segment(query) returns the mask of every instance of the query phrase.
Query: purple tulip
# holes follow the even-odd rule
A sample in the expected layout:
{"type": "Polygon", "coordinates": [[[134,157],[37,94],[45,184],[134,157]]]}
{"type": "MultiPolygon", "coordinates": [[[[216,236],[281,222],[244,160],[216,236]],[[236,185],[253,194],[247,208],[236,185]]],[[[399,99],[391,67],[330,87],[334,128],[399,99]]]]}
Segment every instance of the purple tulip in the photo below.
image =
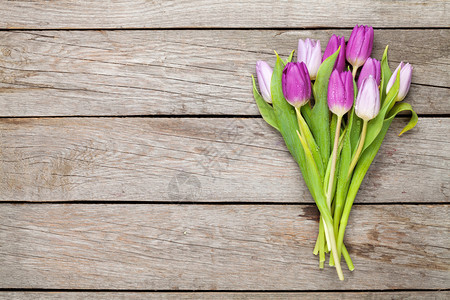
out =
{"type": "Polygon", "coordinates": [[[360,90],[359,90],[355,105],[355,111],[356,115],[365,121],[371,120],[377,116],[379,112],[380,108],[380,95],[377,82],[373,76],[369,75],[362,83],[360,90]]]}
{"type": "Polygon", "coordinates": [[[346,57],[348,62],[356,69],[363,65],[371,53],[373,45],[374,32],[372,27],[364,26],[358,26],[357,24],[354,28],[348,41],[346,51],[346,57]]]}
{"type": "Polygon", "coordinates": [[[272,68],[264,61],[257,61],[256,66],[256,70],[258,81],[259,86],[261,93],[262,96],[265,101],[269,103],[272,103],[270,86],[271,86],[271,80],[273,72],[272,68]]]}
{"type": "Polygon", "coordinates": [[[387,94],[395,82],[397,77],[397,74],[400,68],[400,84],[399,91],[397,97],[397,101],[402,101],[406,96],[408,92],[410,87],[413,67],[408,63],[404,64],[402,61],[393,73],[387,85],[386,90],[387,94]]]}
{"type": "Polygon", "coordinates": [[[376,59],[371,58],[369,57],[366,61],[360,73],[357,84],[359,90],[364,80],[365,79],[371,75],[374,77],[378,85],[380,85],[381,77],[381,62],[376,59]]]}
{"type": "Polygon", "coordinates": [[[308,38],[305,40],[299,40],[298,49],[298,62],[305,62],[306,66],[309,73],[309,77],[313,80],[315,79],[319,68],[321,64],[321,50],[320,41],[318,40],[316,41],[308,38]]]}
{"type": "Polygon", "coordinates": [[[334,70],[331,75],[329,80],[328,89],[328,104],[329,108],[332,112],[338,116],[342,116],[350,110],[353,104],[354,96],[354,92],[353,79],[352,75],[350,71],[344,72],[338,72],[338,70],[334,70]]]}
{"type": "Polygon", "coordinates": [[[282,90],[285,97],[288,102],[293,106],[297,108],[301,107],[308,102],[311,96],[311,83],[307,68],[304,62],[298,62],[296,63],[288,63],[285,67],[283,71],[282,78],[282,90]]]}
{"type": "Polygon", "coordinates": [[[338,70],[339,72],[343,72],[345,68],[345,37],[343,36],[341,37],[333,34],[329,41],[325,50],[322,60],[322,62],[327,58],[336,52],[340,45],[340,51],[336,60],[334,67],[334,69],[338,70]]]}

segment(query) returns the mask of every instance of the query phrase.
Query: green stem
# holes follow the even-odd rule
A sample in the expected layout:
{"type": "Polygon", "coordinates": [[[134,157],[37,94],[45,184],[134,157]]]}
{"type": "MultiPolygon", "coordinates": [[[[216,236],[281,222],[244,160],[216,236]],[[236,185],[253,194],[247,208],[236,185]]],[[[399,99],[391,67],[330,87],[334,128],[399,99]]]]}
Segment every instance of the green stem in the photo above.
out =
{"type": "Polygon", "coordinates": [[[343,117],[338,115],[337,118],[337,123],[335,133],[334,143],[332,155],[331,168],[328,186],[326,197],[327,205],[331,212],[331,209],[332,193],[334,182],[335,177],[335,173],[337,154],[338,146],[339,142],[340,130],[342,118],[343,117]]]}
{"type": "Polygon", "coordinates": [[[323,221],[324,229],[326,241],[327,246],[326,249],[327,252],[331,251],[329,233],[329,231],[326,224],[325,223],[323,219],[323,221]]]}
{"type": "Polygon", "coordinates": [[[319,233],[318,236],[316,240],[315,246],[313,252],[314,255],[317,255],[319,251],[319,233]]]}
{"type": "MultiPolygon", "coordinates": [[[[342,243],[342,249],[341,247],[342,255],[346,262],[347,266],[350,271],[352,271],[355,269],[353,263],[347,250],[344,243],[343,245],[342,243]]],[[[334,266],[334,258],[331,254],[329,264],[330,266],[334,266]]],[[[339,249],[338,250],[339,252],[339,249]]]]}
{"type": "Polygon", "coordinates": [[[327,216],[329,217],[328,219],[326,215],[324,218],[327,229],[329,232],[329,236],[331,247],[331,254],[329,254],[334,256],[334,262],[335,266],[338,276],[341,281],[344,280],[344,277],[340,263],[340,260],[338,254],[336,241],[334,232],[333,227],[333,222],[331,216],[327,216]]]}
{"type": "Polygon", "coordinates": [[[352,73],[353,79],[355,79],[358,68],[359,67],[353,67],[352,73]]]}
{"type": "Polygon", "coordinates": [[[349,180],[354,168],[355,167],[360,156],[364,145],[367,129],[367,127],[368,121],[366,120],[363,121],[363,126],[359,142],[358,147],[354,155],[349,168],[347,176],[347,181],[349,180]]]}
{"type": "Polygon", "coordinates": [[[354,266],[349,254],[344,244],[342,244],[342,255],[343,255],[348,267],[350,271],[352,271],[354,270],[354,266]]]}
{"type": "Polygon", "coordinates": [[[319,230],[319,235],[318,240],[319,238],[319,268],[324,268],[325,256],[325,247],[324,228],[324,224],[323,219],[324,218],[320,217],[319,230]]]}

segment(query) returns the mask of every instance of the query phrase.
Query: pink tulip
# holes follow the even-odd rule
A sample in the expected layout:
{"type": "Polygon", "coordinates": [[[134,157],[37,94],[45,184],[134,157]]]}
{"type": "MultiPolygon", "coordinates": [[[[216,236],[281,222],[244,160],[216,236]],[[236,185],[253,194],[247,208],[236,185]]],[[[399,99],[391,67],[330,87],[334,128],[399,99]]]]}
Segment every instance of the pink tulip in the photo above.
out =
{"type": "Polygon", "coordinates": [[[320,41],[316,41],[308,38],[305,40],[299,40],[298,49],[298,62],[304,62],[306,66],[309,73],[309,77],[313,80],[315,79],[319,68],[321,64],[321,57],[322,59],[320,41]]]}
{"type": "Polygon", "coordinates": [[[328,89],[328,105],[330,110],[335,114],[339,116],[342,116],[350,110],[353,104],[354,96],[353,78],[350,71],[340,73],[336,70],[334,70],[331,75],[329,80],[328,89]]]}
{"type": "Polygon", "coordinates": [[[386,92],[387,94],[395,82],[397,77],[397,73],[398,73],[400,69],[400,84],[399,91],[397,97],[397,101],[402,101],[406,96],[408,92],[410,87],[413,67],[408,63],[404,64],[402,61],[393,73],[386,87],[386,92]]]}
{"type": "Polygon", "coordinates": [[[346,51],[346,56],[347,60],[354,68],[358,68],[364,64],[367,59],[370,55],[372,50],[374,37],[374,32],[372,27],[366,26],[360,26],[356,25],[354,28],[348,41],[346,51]]]}
{"type": "Polygon", "coordinates": [[[261,92],[261,94],[264,100],[269,103],[272,103],[270,85],[271,87],[271,80],[273,72],[272,68],[264,61],[257,61],[256,66],[256,72],[258,80],[259,87],[261,92]]]}
{"type": "Polygon", "coordinates": [[[296,63],[288,63],[285,67],[283,71],[282,78],[282,90],[285,97],[288,102],[293,106],[297,108],[301,107],[308,102],[311,96],[311,83],[307,68],[304,62],[298,62],[296,63]]]}
{"type": "Polygon", "coordinates": [[[359,90],[355,105],[355,111],[356,115],[365,121],[371,120],[377,116],[379,112],[380,108],[380,95],[377,82],[373,76],[369,75],[362,83],[361,87],[359,90]]]}
{"type": "Polygon", "coordinates": [[[340,47],[340,51],[336,60],[334,67],[334,69],[338,70],[339,72],[343,72],[345,68],[345,53],[346,49],[345,42],[345,37],[343,36],[341,37],[333,34],[329,41],[325,50],[322,60],[322,62],[327,58],[336,52],[339,47],[340,47]]]}

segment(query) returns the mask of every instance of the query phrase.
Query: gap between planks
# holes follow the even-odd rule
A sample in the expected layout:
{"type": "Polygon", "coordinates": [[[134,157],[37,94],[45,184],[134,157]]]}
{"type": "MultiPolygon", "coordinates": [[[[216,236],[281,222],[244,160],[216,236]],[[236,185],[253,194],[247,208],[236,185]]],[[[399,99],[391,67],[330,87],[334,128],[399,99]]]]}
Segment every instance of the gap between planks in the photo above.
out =
{"type": "MultiPolygon", "coordinates": [[[[299,203],[291,202],[248,202],[240,201],[242,202],[220,201],[206,201],[198,202],[194,201],[190,202],[159,201],[146,201],[144,200],[140,201],[98,200],[81,200],[51,201],[31,201],[1,200],[0,204],[33,205],[46,205],[71,204],[76,205],[80,204],[93,205],[105,204],[112,205],[197,205],[201,206],[220,205],[230,205],[234,206],[243,205],[268,206],[280,205],[287,206],[308,205],[315,206],[315,204],[298,202],[299,203]]],[[[419,205],[449,205],[450,202],[410,202],[407,201],[403,202],[370,202],[354,203],[353,206],[371,206],[378,205],[382,206],[399,205],[412,205],[410,206],[419,205]]]]}
{"type": "MultiPolygon", "coordinates": [[[[0,28],[0,32],[5,31],[5,32],[12,31],[34,31],[38,32],[53,31],[175,31],[173,30],[182,31],[232,31],[236,30],[243,31],[272,30],[306,30],[310,31],[333,30],[352,30],[353,27],[277,27],[253,27],[249,28],[245,27],[235,27],[231,28],[225,27],[211,27],[207,28],[199,27],[174,27],[156,28],[158,27],[150,28],[129,27],[113,28],[104,28],[100,27],[96,28],[46,28],[42,29],[36,28],[0,28]]],[[[425,27],[427,26],[419,27],[387,27],[371,26],[375,30],[445,30],[450,29],[450,27],[425,27]]]]}
{"type": "Polygon", "coordinates": [[[133,290],[129,291],[115,290],[111,291],[69,290],[51,290],[47,291],[37,290],[33,292],[32,290],[21,291],[0,292],[0,299],[58,299],[62,298],[67,299],[124,299],[150,299],[178,300],[195,299],[221,299],[225,300],[232,299],[244,299],[248,300],[253,299],[261,300],[283,299],[291,299],[314,300],[320,299],[327,300],[343,299],[354,300],[367,299],[365,300],[379,299],[426,300],[430,299],[439,300],[447,300],[450,295],[449,291],[409,290],[383,291],[326,291],[322,292],[312,291],[225,291],[137,291],[133,290]]]}
{"type": "MultiPolygon", "coordinates": [[[[52,116],[42,116],[38,115],[34,116],[0,116],[0,120],[3,119],[51,119],[74,118],[106,118],[104,119],[111,118],[150,118],[148,119],[155,118],[192,119],[262,119],[262,115],[219,115],[221,114],[213,115],[179,115],[175,114],[171,115],[166,115],[151,114],[147,115],[103,115],[74,115],[52,116]]],[[[450,114],[416,114],[421,118],[449,118],[450,114]]],[[[395,117],[398,119],[406,118],[410,118],[410,113],[406,112],[405,114],[400,113],[395,117]]]]}

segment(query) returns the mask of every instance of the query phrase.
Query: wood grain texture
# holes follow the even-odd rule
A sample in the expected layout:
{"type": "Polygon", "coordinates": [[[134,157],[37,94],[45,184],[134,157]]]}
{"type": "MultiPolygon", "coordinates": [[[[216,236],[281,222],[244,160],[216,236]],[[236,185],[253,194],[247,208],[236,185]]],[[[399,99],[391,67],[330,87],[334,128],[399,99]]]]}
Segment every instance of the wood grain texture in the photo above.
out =
{"type": "Polygon", "coordinates": [[[372,300],[376,299],[387,300],[447,300],[450,296],[450,292],[446,291],[440,291],[418,292],[414,291],[406,292],[384,291],[386,292],[187,292],[90,292],[0,292],[0,299],[15,299],[19,300],[24,299],[42,300],[47,299],[66,299],[70,300],[85,299],[130,299],[134,300],[139,299],[183,300],[191,300],[212,299],[227,300],[232,299],[249,300],[253,299],[257,300],[290,299],[315,300],[372,300]]]}
{"type": "MultiPolygon", "coordinates": [[[[121,31],[8,31],[0,33],[0,116],[47,116],[100,115],[104,116],[177,114],[190,115],[207,114],[224,115],[259,115],[252,95],[250,75],[254,73],[255,64],[258,59],[268,60],[273,66],[273,48],[286,57],[296,47],[298,39],[309,37],[322,40],[323,50],[332,33],[342,34],[349,38],[350,30],[305,30],[297,31],[275,30],[211,30],[121,31]]],[[[419,114],[450,114],[450,80],[448,75],[450,71],[450,30],[376,30],[373,56],[380,58],[386,45],[390,45],[389,58],[393,70],[402,59],[408,61],[414,65],[413,83],[406,101],[410,102],[419,114]]]]}
{"type": "MultiPolygon", "coordinates": [[[[269,202],[287,202],[312,203],[312,199],[301,178],[300,171],[288,152],[280,135],[261,119],[227,118],[30,118],[9,119],[0,119],[1,146],[0,161],[0,199],[10,201],[110,200],[135,201],[163,201],[186,202],[196,201],[269,202]]],[[[449,202],[449,178],[450,145],[448,141],[449,118],[420,118],[417,128],[401,137],[396,136],[406,124],[407,119],[401,118],[394,122],[374,163],[371,167],[363,184],[356,201],[360,203],[417,202],[449,202]]]]}
{"type": "Polygon", "coordinates": [[[317,232],[317,211],[314,205],[263,205],[122,205],[50,204],[26,205],[0,204],[1,267],[0,288],[118,289],[171,290],[278,290],[443,289],[449,287],[450,269],[448,264],[450,257],[448,233],[450,209],[448,205],[383,205],[357,206],[353,209],[346,241],[356,267],[354,272],[345,271],[346,281],[340,283],[333,268],[318,269],[318,259],[312,253],[317,232]]]}
{"type": "Polygon", "coordinates": [[[57,28],[172,28],[216,28],[225,27],[229,28],[280,27],[292,28],[301,27],[352,27],[359,22],[374,26],[391,27],[449,27],[448,2],[444,0],[382,1],[384,2],[367,0],[338,2],[331,0],[318,1],[310,0],[281,1],[277,2],[267,0],[245,1],[232,0],[228,1],[208,0],[180,1],[165,1],[161,0],[149,1],[139,0],[97,1],[93,0],[79,1],[62,0],[42,2],[38,1],[17,0],[0,2],[0,28],[36,28],[40,29],[57,28]]]}

